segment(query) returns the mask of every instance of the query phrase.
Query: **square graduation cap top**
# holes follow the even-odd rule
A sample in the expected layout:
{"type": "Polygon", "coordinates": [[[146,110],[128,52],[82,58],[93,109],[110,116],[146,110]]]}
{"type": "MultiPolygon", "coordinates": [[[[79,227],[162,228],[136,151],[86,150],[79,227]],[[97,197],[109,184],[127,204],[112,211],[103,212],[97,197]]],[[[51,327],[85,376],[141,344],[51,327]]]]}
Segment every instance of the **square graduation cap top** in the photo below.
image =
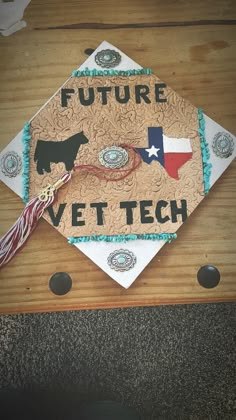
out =
{"type": "Polygon", "coordinates": [[[176,238],[177,230],[205,196],[209,190],[235,157],[235,137],[177,94],[148,69],[144,69],[115,47],[104,41],[96,50],[48,101],[0,154],[0,179],[26,201],[35,196],[46,186],[55,182],[65,171],[69,171],[76,165],[97,165],[101,171],[131,169],[134,154],[140,157],[140,165],[123,179],[107,181],[86,170],[73,174],[71,181],[59,191],[55,202],[44,214],[45,219],[57,229],[75,246],[84,253],[124,288],[128,288],[165,243],[176,238]]]}

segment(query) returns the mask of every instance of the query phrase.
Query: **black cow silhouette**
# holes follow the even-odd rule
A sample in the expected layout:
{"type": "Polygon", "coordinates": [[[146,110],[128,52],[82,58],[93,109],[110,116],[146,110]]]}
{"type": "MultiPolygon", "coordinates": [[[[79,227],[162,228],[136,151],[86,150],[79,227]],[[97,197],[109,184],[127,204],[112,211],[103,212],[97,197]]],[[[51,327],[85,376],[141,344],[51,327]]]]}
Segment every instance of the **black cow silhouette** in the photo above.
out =
{"type": "Polygon", "coordinates": [[[66,170],[70,171],[74,166],[74,161],[76,157],[81,144],[85,144],[89,141],[82,131],[74,135],[63,141],[52,141],[38,140],[34,156],[34,161],[37,162],[37,170],[38,174],[43,174],[45,170],[48,174],[51,170],[50,163],[55,163],[64,162],[66,170]]]}

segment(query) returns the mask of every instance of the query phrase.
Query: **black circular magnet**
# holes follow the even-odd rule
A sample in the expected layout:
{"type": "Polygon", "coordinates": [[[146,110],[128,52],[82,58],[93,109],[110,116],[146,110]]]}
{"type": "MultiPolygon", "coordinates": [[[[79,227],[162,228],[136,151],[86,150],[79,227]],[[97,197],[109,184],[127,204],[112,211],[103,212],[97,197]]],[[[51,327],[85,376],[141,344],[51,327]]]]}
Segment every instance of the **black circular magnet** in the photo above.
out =
{"type": "Polygon", "coordinates": [[[84,50],[84,53],[89,56],[95,51],[95,50],[91,48],[88,48],[84,50]]]}
{"type": "Polygon", "coordinates": [[[214,266],[210,265],[205,265],[200,268],[197,274],[197,278],[200,285],[205,288],[213,288],[217,286],[220,280],[220,273],[218,269],[214,266]]]}
{"type": "Polygon", "coordinates": [[[63,272],[58,272],[54,274],[53,274],[49,282],[49,287],[52,292],[57,295],[64,295],[69,292],[72,286],[72,280],[70,276],[67,273],[63,272]]]}

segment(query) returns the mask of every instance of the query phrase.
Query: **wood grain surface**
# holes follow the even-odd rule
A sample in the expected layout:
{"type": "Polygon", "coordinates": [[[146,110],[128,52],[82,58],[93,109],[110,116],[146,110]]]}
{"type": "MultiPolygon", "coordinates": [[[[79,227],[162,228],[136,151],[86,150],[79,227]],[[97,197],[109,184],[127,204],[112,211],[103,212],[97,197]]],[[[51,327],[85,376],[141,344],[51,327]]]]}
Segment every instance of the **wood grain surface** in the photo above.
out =
{"type": "MultiPolygon", "coordinates": [[[[85,48],[94,48],[105,39],[114,44],[141,65],[152,68],[156,74],[181,95],[197,106],[203,107],[205,113],[235,134],[236,130],[235,92],[236,78],[236,3],[229,0],[202,1],[146,0],[97,1],[92,4],[84,1],[32,0],[25,13],[27,28],[7,38],[0,38],[1,59],[0,64],[1,85],[0,90],[0,148],[2,149],[63,82],[76,67],[86,59],[85,48]]],[[[234,162],[213,188],[209,194],[178,232],[178,239],[163,248],[128,290],[123,289],[77,249],[69,245],[59,233],[42,220],[25,247],[0,273],[0,312],[5,313],[115,307],[177,303],[230,301],[236,299],[236,230],[235,223],[236,191],[236,162],[234,162]],[[206,264],[216,265],[221,273],[221,281],[215,289],[205,289],[197,283],[197,269],[206,264]],[[56,296],[49,290],[48,283],[52,274],[61,271],[69,272],[74,283],[71,290],[66,296],[56,296]]],[[[21,200],[1,182],[0,189],[0,236],[15,222],[23,207],[21,200]]]]}

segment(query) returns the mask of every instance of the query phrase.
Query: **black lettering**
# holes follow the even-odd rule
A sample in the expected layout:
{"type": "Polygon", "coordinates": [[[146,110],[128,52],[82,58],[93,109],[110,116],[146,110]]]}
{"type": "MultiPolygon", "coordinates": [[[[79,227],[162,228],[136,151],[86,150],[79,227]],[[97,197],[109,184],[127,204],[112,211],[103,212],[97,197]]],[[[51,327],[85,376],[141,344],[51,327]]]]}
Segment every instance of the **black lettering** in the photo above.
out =
{"type": "Polygon", "coordinates": [[[107,103],[107,93],[111,91],[111,87],[97,87],[97,90],[100,94],[101,92],[102,104],[102,105],[106,105],[107,103]]]}
{"type": "Polygon", "coordinates": [[[73,89],[68,89],[65,88],[61,89],[61,106],[63,107],[67,107],[68,104],[67,103],[70,98],[71,98],[71,94],[75,93],[75,90],[73,89]]]}
{"type": "Polygon", "coordinates": [[[115,86],[115,95],[117,102],[122,103],[127,103],[130,98],[130,91],[129,86],[123,86],[124,90],[124,95],[121,99],[120,94],[120,86],[115,86]]]}
{"type": "Polygon", "coordinates": [[[92,208],[96,208],[97,212],[97,225],[101,225],[105,224],[103,222],[103,208],[106,208],[108,206],[106,202],[102,203],[91,203],[90,206],[92,208]]]}
{"type": "Polygon", "coordinates": [[[148,86],[144,85],[136,85],[135,87],[135,91],[136,103],[139,104],[141,103],[141,98],[147,103],[151,103],[151,102],[147,95],[148,95],[149,91],[150,91],[148,86]]]}
{"type": "Polygon", "coordinates": [[[133,224],[133,209],[137,207],[137,202],[135,201],[125,201],[120,203],[120,208],[125,208],[126,210],[126,222],[128,225],[133,224]]]}
{"type": "Polygon", "coordinates": [[[140,207],[141,219],[141,223],[152,223],[154,222],[154,218],[151,216],[150,215],[149,210],[145,209],[147,208],[145,207],[152,206],[153,202],[150,200],[142,201],[140,201],[140,207]]]}
{"type": "Polygon", "coordinates": [[[182,217],[182,222],[184,222],[187,218],[187,201],[185,200],[180,200],[181,202],[181,208],[177,207],[177,203],[176,200],[172,200],[174,201],[170,201],[171,209],[172,222],[175,223],[177,222],[177,215],[181,215],[182,217]]]}
{"type": "Polygon", "coordinates": [[[157,221],[162,224],[168,221],[169,220],[170,220],[169,216],[162,217],[161,210],[164,206],[164,209],[168,204],[169,203],[163,200],[161,200],[157,202],[156,211],[155,210],[157,221]]]}
{"type": "Polygon", "coordinates": [[[164,95],[164,92],[162,88],[165,88],[166,86],[166,84],[164,83],[157,83],[159,84],[155,84],[155,92],[156,102],[163,103],[163,102],[167,102],[167,99],[165,98],[161,98],[160,95],[164,95]]]}
{"type": "Polygon", "coordinates": [[[79,88],[78,91],[79,99],[81,104],[85,106],[89,106],[89,105],[93,104],[94,100],[94,89],[91,87],[89,87],[88,90],[88,97],[89,98],[85,99],[84,90],[84,88],[79,88]]]}
{"type": "Polygon", "coordinates": [[[73,203],[72,206],[72,226],[81,226],[85,225],[85,221],[83,220],[78,220],[79,217],[82,217],[82,212],[77,210],[86,207],[85,203],[73,203]]]}
{"type": "Polygon", "coordinates": [[[66,203],[62,203],[64,204],[60,204],[57,212],[55,216],[53,208],[54,207],[50,206],[47,209],[47,210],[53,224],[53,226],[59,226],[60,221],[64,212],[66,205],[66,203]]]}

